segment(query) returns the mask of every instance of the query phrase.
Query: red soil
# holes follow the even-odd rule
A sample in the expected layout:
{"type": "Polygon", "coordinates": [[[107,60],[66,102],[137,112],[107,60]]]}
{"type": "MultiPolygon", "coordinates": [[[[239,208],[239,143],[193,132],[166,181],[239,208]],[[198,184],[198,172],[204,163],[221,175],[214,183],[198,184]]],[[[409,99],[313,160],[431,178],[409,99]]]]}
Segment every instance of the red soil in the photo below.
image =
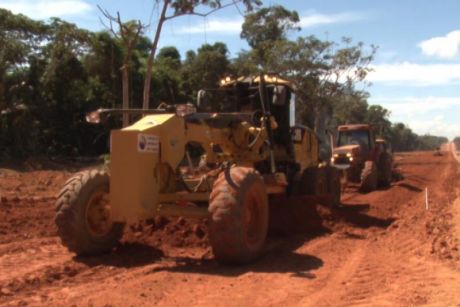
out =
{"type": "Polygon", "coordinates": [[[349,186],[342,200],[344,208],[334,210],[321,206],[316,206],[315,221],[307,232],[295,235],[270,237],[263,257],[253,264],[242,266],[224,266],[214,261],[207,237],[206,222],[181,219],[168,220],[159,218],[128,227],[121,244],[110,254],[99,257],[77,258],[61,246],[54,224],[54,197],[66,179],[71,176],[71,172],[46,170],[23,172],[0,168],[0,304],[15,305],[86,305],[107,306],[194,305],[265,306],[269,305],[332,306],[409,306],[423,304],[445,306],[457,306],[460,301],[460,260],[458,226],[453,221],[460,221],[460,202],[454,203],[459,194],[459,166],[447,151],[440,158],[428,152],[397,154],[396,162],[405,179],[394,183],[388,188],[365,194],[359,194],[354,186],[349,186]],[[426,210],[425,195],[426,187],[428,191],[429,206],[426,210]]]}

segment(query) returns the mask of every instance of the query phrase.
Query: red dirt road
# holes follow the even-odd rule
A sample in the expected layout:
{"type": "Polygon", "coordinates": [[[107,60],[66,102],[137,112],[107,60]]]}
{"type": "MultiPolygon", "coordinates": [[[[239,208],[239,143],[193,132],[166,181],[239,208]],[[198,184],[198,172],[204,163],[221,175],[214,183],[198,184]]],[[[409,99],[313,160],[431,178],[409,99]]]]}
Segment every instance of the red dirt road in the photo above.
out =
{"type": "Polygon", "coordinates": [[[460,306],[460,201],[456,201],[460,194],[460,167],[447,150],[442,157],[436,157],[431,152],[399,154],[395,159],[405,179],[394,183],[390,188],[360,195],[352,186],[342,198],[344,208],[332,211],[324,207],[317,207],[323,225],[311,233],[286,237],[273,237],[269,239],[264,256],[253,264],[235,267],[221,265],[213,260],[207,239],[205,224],[181,219],[169,222],[159,219],[129,227],[121,245],[111,254],[100,257],[76,258],[60,245],[54,224],[54,196],[70,173],[58,171],[17,172],[0,168],[0,305],[19,305],[168,306],[408,306],[422,305],[437,306],[460,306]],[[425,200],[426,186],[429,200],[427,211],[425,200]]]}

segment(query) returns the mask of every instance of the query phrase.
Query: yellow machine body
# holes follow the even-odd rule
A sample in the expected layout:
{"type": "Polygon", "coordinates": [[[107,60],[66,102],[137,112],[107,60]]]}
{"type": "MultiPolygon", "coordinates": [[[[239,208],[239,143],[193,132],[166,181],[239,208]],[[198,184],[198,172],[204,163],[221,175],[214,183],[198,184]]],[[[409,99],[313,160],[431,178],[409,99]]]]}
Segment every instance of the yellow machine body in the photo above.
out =
{"type": "Polygon", "coordinates": [[[319,139],[309,128],[295,124],[295,95],[289,82],[278,77],[261,76],[234,79],[227,77],[220,82],[220,88],[199,90],[196,105],[188,104],[170,105],[163,103],[154,109],[99,109],[86,115],[87,122],[99,123],[114,113],[143,115],[141,119],[129,126],[111,132],[109,169],[88,170],[77,174],[67,182],[57,201],[56,225],[63,244],[71,251],[83,256],[112,251],[122,237],[124,226],[160,216],[205,219],[209,221],[209,240],[216,258],[224,262],[245,263],[256,259],[261,255],[268,230],[284,233],[283,224],[289,229],[299,218],[306,217],[304,208],[319,203],[340,204],[340,182],[337,170],[319,161],[319,139]]]}
{"type": "Polygon", "coordinates": [[[184,146],[184,136],[178,133],[182,121],[174,115],[166,114],[164,115],[153,115],[145,117],[133,125],[124,129],[113,131],[111,135],[111,156],[110,171],[111,175],[110,188],[110,194],[113,220],[118,221],[133,221],[148,217],[154,209],[159,192],[161,179],[155,173],[155,169],[165,156],[170,162],[176,163],[180,162],[178,153],[184,146]],[[160,137],[164,138],[162,143],[168,142],[170,146],[160,144],[160,137]],[[177,151],[173,152],[176,147],[177,151]]]}
{"type": "MultiPolygon", "coordinates": [[[[270,121],[254,125],[255,112],[217,113],[190,113],[184,114],[168,113],[148,115],[131,125],[120,130],[113,130],[111,136],[110,175],[111,220],[130,223],[149,218],[159,214],[167,215],[204,217],[208,213],[206,208],[189,204],[208,201],[215,175],[208,174],[227,164],[257,168],[263,176],[268,193],[285,193],[289,182],[288,174],[282,170],[275,173],[269,170],[270,160],[270,152],[267,127],[271,128],[278,137],[284,139],[281,143],[275,141],[272,156],[277,165],[281,163],[288,165],[286,169],[292,169],[292,164],[301,173],[308,169],[319,168],[319,140],[312,130],[302,126],[288,126],[285,115],[278,113],[275,105],[272,115],[269,119],[261,117],[262,121],[270,121]],[[190,144],[199,144],[203,152],[199,164],[203,164],[206,170],[198,169],[196,158],[193,162],[186,147],[190,144]],[[282,120],[281,129],[275,118],[282,120]],[[188,168],[185,177],[181,168],[188,168]]],[[[279,79],[265,81],[284,86],[289,86],[287,81],[279,79]]],[[[233,86],[231,81],[224,84],[233,86]]]]}
{"type": "Polygon", "coordinates": [[[225,161],[230,159],[240,165],[252,166],[255,161],[266,159],[266,153],[260,148],[266,139],[265,129],[252,127],[243,121],[233,128],[214,128],[205,124],[187,123],[184,118],[174,114],[161,114],[159,115],[147,115],[133,125],[120,130],[114,130],[111,135],[110,192],[112,211],[112,216],[115,221],[125,221],[130,222],[151,217],[161,202],[173,202],[185,198],[189,200],[193,198],[200,200],[207,199],[207,194],[189,195],[185,196],[175,195],[175,182],[177,170],[180,162],[184,159],[186,144],[190,142],[199,143],[205,151],[206,163],[213,163],[225,161]],[[244,144],[248,142],[251,135],[258,135],[258,139],[251,150],[242,149],[238,144],[244,144]],[[219,145],[223,152],[215,153],[213,150],[213,145],[219,145]]]}
{"type": "MultiPolygon", "coordinates": [[[[110,193],[113,221],[132,222],[148,218],[155,214],[161,202],[168,203],[183,200],[207,201],[208,192],[176,194],[176,176],[180,162],[184,160],[186,144],[190,142],[199,143],[205,151],[206,163],[215,163],[230,160],[239,165],[248,166],[253,166],[255,162],[266,160],[268,154],[263,145],[267,138],[265,129],[252,127],[245,121],[232,128],[214,128],[205,124],[189,123],[182,117],[175,114],[147,115],[131,126],[118,130],[113,130],[111,136],[110,193]],[[254,135],[258,135],[258,139],[250,151],[244,147],[254,135]],[[215,153],[213,149],[214,145],[219,145],[223,152],[215,153]]],[[[301,127],[292,128],[295,160],[303,169],[318,166],[318,141],[316,136],[311,130],[301,127]]],[[[282,159],[286,153],[280,151],[276,153],[277,159],[282,159]]]]}

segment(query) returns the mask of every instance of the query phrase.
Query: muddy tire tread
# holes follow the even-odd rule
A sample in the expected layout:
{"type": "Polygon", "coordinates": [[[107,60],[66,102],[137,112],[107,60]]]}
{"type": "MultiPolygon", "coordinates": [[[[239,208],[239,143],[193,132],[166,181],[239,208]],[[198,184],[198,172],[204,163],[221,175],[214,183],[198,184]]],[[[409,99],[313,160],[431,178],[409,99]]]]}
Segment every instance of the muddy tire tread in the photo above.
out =
{"type": "Polygon", "coordinates": [[[91,191],[99,185],[109,184],[109,178],[106,172],[95,170],[87,170],[76,174],[68,180],[59,193],[56,202],[56,212],[55,221],[62,244],[79,256],[84,256],[95,255],[109,252],[119,241],[123,233],[124,224],[120,223],[114,223],[110,232],[106,235],[102,237],[94,237],[89,233],[84,216],[84,212],[87,198],[89,198],[91,191]]]}
{"type": "Polygon", "coordinates": [[[219,262],[234,264],[246,263],[254,260],[260,256],[264,244],[268,229],[268,200],[263,181],[258,172],[251,168],[243,167],[233,167],[229,170],[223,171],[215,182],[210,197],[209,210],[212,218],[210,223],[209,236],[214,255],[219,262]],[[256,247],[248,248],[244,241],[242,222],[243,209],[243,200],[247,192],[252,185],[262,185],[264,193],[262,197],[263,203],[261,213],[261,230],[258,234],[259,242],[256,247]],[[232,182],[228,181],[230,177],[232,182]]]}

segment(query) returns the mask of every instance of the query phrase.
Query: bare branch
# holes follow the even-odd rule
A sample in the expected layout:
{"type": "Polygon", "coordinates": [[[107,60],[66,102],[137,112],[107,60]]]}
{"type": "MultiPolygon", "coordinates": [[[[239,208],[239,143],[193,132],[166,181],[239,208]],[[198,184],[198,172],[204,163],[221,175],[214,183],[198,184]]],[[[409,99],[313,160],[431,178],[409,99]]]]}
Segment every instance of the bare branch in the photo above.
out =
{"type": "MultiPolygon", "coordinates": [[[[114,17],[106,10],[102,9],[98,4],[97,6],[98,8],[103,15],[109,22],[109,26],[108,26],[103,22],[102,18],[99,17],[99,19],[102,25],[112,33],[116,38],[120,38],[118,34],[114,29],[113,26],[113,22],[117,22],[118,24],[118,20],[114,17]]],[[[119,25],[121,28],[120,24],[119,25]]]]}
{"type": "Polygon", "coordinates": [[[164,21],[169,20],[180,16],[189,15],[190,15],[202,17],[206,17],[217,11],[230,6],[234,5],[238,2],[241,2],[241,0],[232,0],[232,2],[222,5],[211,10],[205,13],[193,12],[194,11],[180,13],[165,17],[164,21]]]}
{"type": "Polygon", "coordinates": [[[244,16],[244,15],[240,9],[237,4],[239,2],[241,2],[241,0],[232,0],[232,2],[239,13],[243,18],[244,16]]]}
{"type": "Polygon", "coordinates": [[[109,25],[111,26],[107,26],[102,19],[102,18],[99,17],[99,20],[100,22],[103,26],[105,28],[115,36],[113,37],[119,38],[118,34],[114,31],[113,26],[111,21],[109,19],[109,25]]]}
{"type": "Polygon", "coordinates": [[[100,11],[104,16],[105,17],[109,20],[117,22],[116,18],[111,15],[107,10],[103,9],[98,5],[97,6],[100,11]]]}
{"type": "Polygon", "coordinates": [[[118,23],[120,31],[121,37],[122,37],[124,41],[126,36],[125,34],[127,33],[123,30],[125,30],[125,26],[123,24],[121,20],[120,14],[117,10],[117,15],[116,22],[118,23]]]}

